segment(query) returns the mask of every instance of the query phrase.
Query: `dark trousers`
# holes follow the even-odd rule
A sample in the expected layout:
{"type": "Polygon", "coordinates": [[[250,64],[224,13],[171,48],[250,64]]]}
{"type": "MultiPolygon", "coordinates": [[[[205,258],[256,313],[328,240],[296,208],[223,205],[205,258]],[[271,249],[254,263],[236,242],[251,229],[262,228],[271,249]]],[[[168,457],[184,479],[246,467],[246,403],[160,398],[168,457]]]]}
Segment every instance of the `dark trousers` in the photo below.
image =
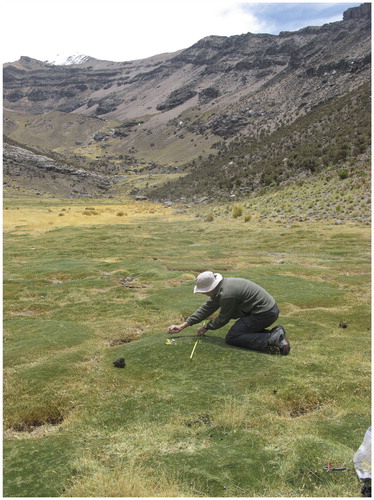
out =
{"type": "Polygon", "coordinates": [[[271,332],[264,330],[276,321],[279,315],[279,310],[276,303],[273,308],[266,312],[258,314],[252,314],[241,318],[235,322],[228,332],[225,339],[226,343],[231,345],[243,347],[256,350],[263,350],[267,346],[270,335],[271,332]]]}

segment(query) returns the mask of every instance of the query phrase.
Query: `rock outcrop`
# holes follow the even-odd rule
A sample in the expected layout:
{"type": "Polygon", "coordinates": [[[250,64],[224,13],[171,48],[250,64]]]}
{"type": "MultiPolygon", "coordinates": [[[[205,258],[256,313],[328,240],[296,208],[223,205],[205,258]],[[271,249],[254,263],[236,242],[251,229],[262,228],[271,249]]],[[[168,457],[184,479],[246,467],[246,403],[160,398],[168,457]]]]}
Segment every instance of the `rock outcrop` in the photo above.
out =
{"type": "Polygon", "coordinates": [[[28,189],[40,194],[46,194],[60,196],[69,198],[92,197],[92,196],[99,197],[106,193],[113,183],[112,179],[102,175],[79,168],[75,168],[64,164],[46,156],[38,154],[18,146],[7,145],[5,142],[3,154],[3,179],[5,185],[17,190],[28,189]]]}

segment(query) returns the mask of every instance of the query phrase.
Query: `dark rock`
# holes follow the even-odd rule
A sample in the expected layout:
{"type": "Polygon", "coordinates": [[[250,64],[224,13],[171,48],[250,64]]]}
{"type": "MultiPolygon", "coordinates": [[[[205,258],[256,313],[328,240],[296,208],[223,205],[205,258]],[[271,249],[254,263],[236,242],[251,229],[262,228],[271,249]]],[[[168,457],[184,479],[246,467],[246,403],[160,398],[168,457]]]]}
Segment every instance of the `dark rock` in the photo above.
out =
{"type": "Polygon", "coordinates": [[[213,99],[218,98],[220,95],[220,91],[216,88],[212,87],[208,87],[200,92],[199,95],[199,101],[202,105],[208,102],[213,99]]]}
{"type": "Polygon", "coordinates": [[[195,96],[197,92],[186,87],[181,88],[176,90],[171,93],[165,102],[156,106],[156,109],[160,111],[169,110],[174,108],[182,104],[190,99],[195,96]]]}
{"type": "Polygon", "coordinates": [[[357,7],[350,8],[346,10],[343,14],[343,19],[344,21],[357,19],[365,17],[368,18],[372,17],[371,16],[371,3],[364,3],[357,7]]]}
{"type": "Polygon", "coordinates": [[[126,366],[125,359],[121,357],[122,358],[119,358],[115,361],[113,363],[114,366],[120,368],[124,368],[126,366]]]}
{"type": "Polygon", "coordinates": [[[16,102],[24,97],[23,93],[19,90],[16,90],[8,95],[7,97],[10,102],[16,102]]]}
{"type": "Polygon", "coordinates": [[[46,101],[48,98],[49,100],[50,94],[46,91],[44,91],[39,89],[35,89],[30,92],[27,97],[28,97],[29,101],[46,101]]]}

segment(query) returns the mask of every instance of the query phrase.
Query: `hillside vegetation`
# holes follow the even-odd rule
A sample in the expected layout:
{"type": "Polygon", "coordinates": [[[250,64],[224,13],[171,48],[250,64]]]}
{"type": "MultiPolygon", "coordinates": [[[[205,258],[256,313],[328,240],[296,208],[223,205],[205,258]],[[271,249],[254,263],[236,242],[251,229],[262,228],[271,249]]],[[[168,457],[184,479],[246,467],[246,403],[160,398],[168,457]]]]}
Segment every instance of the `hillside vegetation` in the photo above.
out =
{"type": "Polygon", "coordinates": [[[345,96],[319,106],[306,115],[255,142],[249,143],[246,137],[233,142],[219,144],[220,152],[206,161],[193,165],[190,173],[174,182],[169,182],[158,188],[150,191],[148,195],[151,199],[190,200],[205,197],[222,201],[233,195],[243,197],[257,192],[264,187],[282,186],[300,179],[313,181],[313,174],[336,170],[341,178],[350,178],[351,182],[361,181],[367,183],[370,173],[371,115],[370,85],[366,83],[363,87],[345,96]]]}
{"type": "MultiPolygon", "coordinates": [[[[25,175],[13,176],[16,171],[22,170],[23,161],[19,156],[10,154],[4,157],[5,194],[25,192],[53,193],[76,197],[86,196],[101,197],[142,196],[157,201],[167,201],[185,205],[202,201],[209,204],[219,203],[223,206],[214,213],[223,213],[227,204],[237,202],[248,207],[260,207],[254,209],[258,216],[285,219],[324,219],[328,218],[369,222],[371,201],[371,117],[370,84],[365,84],[359,89],[345,96],[320,105],[308,114],[268,135],[249,143],[246,137],[230,142],[221,141],[217,144],[218,152],[207,159],[186,164],[184,168],[162,167],[154,163],[139,162],[130,154],[119,161],[110,158],[89,160],[82,156],[66,157],[55,152],[28,147],[23,156],[27,158],[33,153],[35,168],[26,158],[25,175]],[[58,165],[58,174],[55,167],[43,168],[43,163],[58,165]],[[64,184],[57,179],[59,175],[64,175],[64,184]]],[[[23,145],[11,139],[5,138],[5,145],[15,146],[21,152],[23,145]]],[[[208,213],[212,210],[209,205],[202,211],[208,213]]]]}

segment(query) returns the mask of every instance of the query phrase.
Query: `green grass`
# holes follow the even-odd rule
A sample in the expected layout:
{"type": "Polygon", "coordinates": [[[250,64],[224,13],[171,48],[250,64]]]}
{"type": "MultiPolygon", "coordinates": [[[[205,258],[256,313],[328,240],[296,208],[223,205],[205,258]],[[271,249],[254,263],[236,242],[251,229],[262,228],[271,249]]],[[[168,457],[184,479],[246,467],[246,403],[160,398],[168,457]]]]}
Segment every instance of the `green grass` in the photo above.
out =
{"type": "MultiPolygon", "coordinates": [[[[60,217],[60,227],[45,231],[30,231],[27,224],[4,233],[4,496],[143,497],[279,497],[359,497],[360,486],[351,461],[370,422],[370,227],[349,223],[339,226],[326,222],[295,223],[288,227],[268,221],[216,218],[209,222],[179,215],[167,219],[161,214],[148,213],[108,225],[91,218],[93,224],[70,228],[67,217],[60,217]],[[165,345],[167,326],[182,320],[202,303],[203,297],[192,294],[195,274],[208,268],[228,276],[241,276],[256,281],[274,295],[281,309],[280,321],[288,332],[292,348],[289,357],[270,356],[226,345],[223,339],[230,325],[209,334],[198,346],[192,363],[189,359],[197,329],[184,330],[173,345],[165,345]],[[335,474],[323,471],[328,462],[348,469],[335,474]],[[120,356],[126,359],[125,369],[115,368],[112,363],[120,356]],[[341,320],[349,327],[339,328],[341,320]]],[[[10,209],[37,210],[39,201],[7,200],[10,209]]],[[[76,202],[57,202],[53,210],[68,209],[76,202]]],[[[100,211],[100,201],[89,202],[100,211]]]]}

